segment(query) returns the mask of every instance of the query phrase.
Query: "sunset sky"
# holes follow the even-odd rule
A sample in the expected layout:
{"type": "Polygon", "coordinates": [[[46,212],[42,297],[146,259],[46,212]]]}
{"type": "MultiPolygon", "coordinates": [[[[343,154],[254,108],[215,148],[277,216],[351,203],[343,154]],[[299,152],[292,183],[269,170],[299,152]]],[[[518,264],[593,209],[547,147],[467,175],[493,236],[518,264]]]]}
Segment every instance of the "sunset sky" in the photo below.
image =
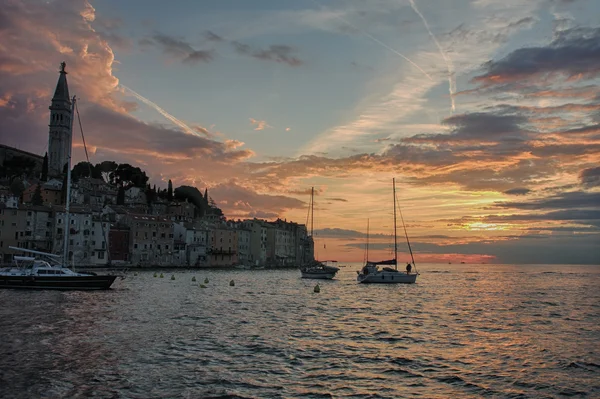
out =
{"type": "MultiPolygon", "coordinates": [[[[179,0],[169,2],[153,0],[0,0],[0,143],[43,155],[47,151],[49,106],[61,62],[66,60],[70,93],[76,95],[92,164],[107,160],[136,165],[147,172],[153,185],[192,185],[209,192],[228,218],[279,218],[306,223],[310,189],[315,186],[315,234],[319,257],[362,262],[368,221],[371,260],[389,258],[393,231],[392,177],[396,178],[398,199],[417,262],[556,263],[600,263],[600,2],[592,0],[179,0]]],[[[85,159],[79,130],[75,129],[74,162],[85,159]]],[[[409,260],[403,235],[400,241],[400,261],[409,260]]]]}

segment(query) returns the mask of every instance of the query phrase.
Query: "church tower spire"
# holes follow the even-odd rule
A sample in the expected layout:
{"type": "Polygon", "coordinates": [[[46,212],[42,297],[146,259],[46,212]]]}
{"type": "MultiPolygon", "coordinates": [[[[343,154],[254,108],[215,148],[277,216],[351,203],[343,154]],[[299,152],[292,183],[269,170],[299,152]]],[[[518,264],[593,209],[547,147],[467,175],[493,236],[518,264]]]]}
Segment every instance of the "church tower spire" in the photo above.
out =
{"type": "Polygon", "coordinates": [[[67,63],[62,62],[60,73],[55,92],[50,105],[49,139],[48,146],[48,176],[56,177],[62,174],[64,166],[67,162],[71,149],[71,120],[72,116],[70,99],[65,68],[67,63]]]}

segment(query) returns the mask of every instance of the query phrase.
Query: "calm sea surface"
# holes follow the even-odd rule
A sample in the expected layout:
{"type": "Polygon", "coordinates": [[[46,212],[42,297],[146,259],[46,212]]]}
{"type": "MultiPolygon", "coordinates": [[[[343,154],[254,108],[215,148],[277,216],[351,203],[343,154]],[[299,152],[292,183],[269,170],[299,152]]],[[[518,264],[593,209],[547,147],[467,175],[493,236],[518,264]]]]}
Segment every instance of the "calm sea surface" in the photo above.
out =
{"type": "Polygon", "coordinates": [[[114,289],[106,292],[68,292],[0,290],[0,398],[481,398],[600,398],[600,266],[420,265],[421,274],[416,285],[358,285],[355,280],[358,264],[342,268],[336,280],[321,282],[321,293],[312,292],[316,281],[300,279],[298,270],[224,271],[164,271],[165,278],[154,278],[152,272],[132,273],[114,289]],[[206,288],[198,287],[208,277],[206,288]]]}

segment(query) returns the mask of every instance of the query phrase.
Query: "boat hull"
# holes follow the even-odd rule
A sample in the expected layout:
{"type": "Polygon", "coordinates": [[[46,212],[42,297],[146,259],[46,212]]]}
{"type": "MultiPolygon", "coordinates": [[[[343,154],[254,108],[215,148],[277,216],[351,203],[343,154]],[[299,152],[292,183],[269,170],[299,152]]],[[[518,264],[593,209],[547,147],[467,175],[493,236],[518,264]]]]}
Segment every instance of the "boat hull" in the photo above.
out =
{"type": "Polygon", "coordinates": [[[302,278],[311,279],[333,279],[335,276],[337,272],[307,272],[301,271],[302,278]]]}
{"type": "Polygon", "coordinates": [[[357,281],[360,283],[383,284],[412,284],[416,283],[417,274],[407,274],[396,272],[388,272],[385,271],[381,272],[366,274],[359,274],[357,277],[357,281]]]}
{"type": "Polygon", "coordinates": [[[41,289],[64,290],[105,290],[110,288],[117,276],[111,276],[107,275],[103,276],[92,275],[86,276],[68,276],[62,277],[40,276],[28,276],[0,275],[0,288],[27,289],[41,289]]]}

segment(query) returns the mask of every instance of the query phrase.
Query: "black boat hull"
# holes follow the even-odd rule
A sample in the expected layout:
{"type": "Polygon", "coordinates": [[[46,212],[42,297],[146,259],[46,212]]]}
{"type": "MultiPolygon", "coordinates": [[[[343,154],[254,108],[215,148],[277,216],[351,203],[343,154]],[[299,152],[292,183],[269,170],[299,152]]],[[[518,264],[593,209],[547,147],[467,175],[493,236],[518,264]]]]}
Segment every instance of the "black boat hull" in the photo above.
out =
{"type": "Polygon", "coordinates": [[[87,276],[67,276],[63,277],[41,276],[0,276],[0,288],[27,289],[42,289],[65,290],[104,290],[109,289],[117,277],[108,275],[102,276],[91,275],[87,276]]]}

